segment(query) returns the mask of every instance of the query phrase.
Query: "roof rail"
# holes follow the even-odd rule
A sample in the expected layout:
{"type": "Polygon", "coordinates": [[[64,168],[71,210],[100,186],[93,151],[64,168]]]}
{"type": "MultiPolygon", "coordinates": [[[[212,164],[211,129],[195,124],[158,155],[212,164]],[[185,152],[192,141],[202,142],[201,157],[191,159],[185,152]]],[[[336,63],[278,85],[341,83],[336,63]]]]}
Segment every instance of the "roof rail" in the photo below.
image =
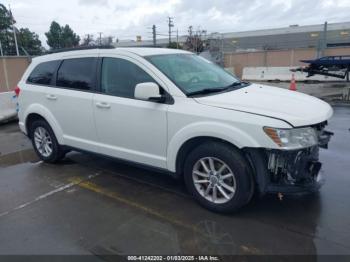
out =
{"type": "Polygon", "coordinates": [[[99,46],[86,46],[70,48],[65,48],[53,50],[48,50],[50,51],[45,52],[45,54],[51,54],[64,52],[73,51],[87,50],[96,49],[115,49],[115,47],[111,45],[101,45],[99,46]]]}

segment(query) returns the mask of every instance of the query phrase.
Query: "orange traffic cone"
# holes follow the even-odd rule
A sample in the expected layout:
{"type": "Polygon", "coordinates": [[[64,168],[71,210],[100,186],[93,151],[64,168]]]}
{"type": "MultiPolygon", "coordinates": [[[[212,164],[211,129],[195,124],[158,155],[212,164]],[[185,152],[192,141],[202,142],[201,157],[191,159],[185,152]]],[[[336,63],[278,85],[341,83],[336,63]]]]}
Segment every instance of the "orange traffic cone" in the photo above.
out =
{"type": "Polygon", "coordinates": [[[296,83],[295,76],[296,75],[292,74],[292,77],[289,90],[293,91],[297,91],[297,87],[296,83]]]}

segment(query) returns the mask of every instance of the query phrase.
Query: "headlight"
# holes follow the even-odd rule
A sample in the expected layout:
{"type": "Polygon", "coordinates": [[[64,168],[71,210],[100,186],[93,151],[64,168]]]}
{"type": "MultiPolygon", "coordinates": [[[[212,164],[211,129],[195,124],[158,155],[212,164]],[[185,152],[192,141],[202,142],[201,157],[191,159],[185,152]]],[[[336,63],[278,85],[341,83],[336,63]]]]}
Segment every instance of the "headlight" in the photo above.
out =
{"type": "Polygon", "coordinates": [[[309,127],[305,128],[285,129],[279,129],[268,127],[264,127],[265,133],[282,149],[298,149],[310,147],[314,146],[318,144],[318,137],[316,132],[313,128],[309,127]]]}

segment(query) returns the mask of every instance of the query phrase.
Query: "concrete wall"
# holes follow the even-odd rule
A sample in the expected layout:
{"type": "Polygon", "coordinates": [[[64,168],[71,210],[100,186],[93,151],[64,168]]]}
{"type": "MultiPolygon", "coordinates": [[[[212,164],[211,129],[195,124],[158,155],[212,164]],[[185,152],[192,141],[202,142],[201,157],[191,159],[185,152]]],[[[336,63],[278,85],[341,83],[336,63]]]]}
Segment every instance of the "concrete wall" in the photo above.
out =
{"type": "Polygon", "coordinates": [[[16,97],[14,92],[13,91],[11,92],[4,92],[0,93],[0,123],[3,123],[1,122],[6,121],[13,118],[17,116],[17,112],[16,108],[17,102],[17,97],[16,97]]]}
{"type": "MultiPolygon", "coordinates": [[[[308,48],[304,49],[299,49],[271,51],[266,51],[234,53],[225,53],[224,58],[224,63],[225,67],[234,67],[236,75],[242,78],[243,68],[248,67],[286,67],[301,66],[305,66],[308,64],[301,63],[300,60],[315,59],[317,54],[317,50],[313,48],[308,48]]],[[[343,55],[350,55],[350,48],[328,48],[325,54],[326,56],[343,55]]]]}
{"type": "Polygon", "coordinates": [[[293,73],[296,81],[335,81],[337,82],[342,81],[346,81],[345,79],[341,79],[327,76],[317,75],[311,77],[307,77],[308,75],[307,73],[299,72],[294,72],[296,73],[291,72],[292,69],[296,69],[298,67],[245,67],[243,70],[242,80],[255,81],[291,81],[293,73]]]}
{"type": "Polygon", "coordinates": [[[27,57],[0,57],[0,93],[9,91],[14,90],[18,82],[22,76],[29,64],[29,61],[27,57]]]}
{"type": "MultiPolygon", "coordinates": [[[[225,53],[224,58],[224,64],[226,68],[234,68],[236,74],[241,78],[243,74],[243,68],[248,67],[290,67],[307,65],[300,62],[300,60],[309,59],[315,59],[317,52],[317,50],[313,48],[309,48],[305,49],[298,49],[274,51],[243,52],[237,53],[225,53]]],[[[13,90],[16,86],[30,62],[27,57],[0,57],[0,93],[13,90]]],[[[343,47],[345,48],[328,48],[325,55],[331,56],[338,55],[350,55],[350,48],[343,47]]]]}

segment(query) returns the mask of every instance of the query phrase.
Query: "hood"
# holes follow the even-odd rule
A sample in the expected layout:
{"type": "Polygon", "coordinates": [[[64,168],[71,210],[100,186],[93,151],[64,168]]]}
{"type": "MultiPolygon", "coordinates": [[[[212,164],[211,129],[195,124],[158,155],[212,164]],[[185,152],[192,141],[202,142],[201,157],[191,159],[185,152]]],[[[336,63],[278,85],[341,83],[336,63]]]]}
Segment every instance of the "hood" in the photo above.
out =
{"type": "Polygon", "coordinates": [[[199,103],[205,105],[218,107],[233,110],[242,111],[254,114],[262,115],[283,120],[289,123],[295,127],[305,126],[317,124],[327,120],[333,115],[333,110],[329,104],[317,98],[304,94],[276,87],[254,84],[238,90],[200,98],[193,98],[199,103]]]}

